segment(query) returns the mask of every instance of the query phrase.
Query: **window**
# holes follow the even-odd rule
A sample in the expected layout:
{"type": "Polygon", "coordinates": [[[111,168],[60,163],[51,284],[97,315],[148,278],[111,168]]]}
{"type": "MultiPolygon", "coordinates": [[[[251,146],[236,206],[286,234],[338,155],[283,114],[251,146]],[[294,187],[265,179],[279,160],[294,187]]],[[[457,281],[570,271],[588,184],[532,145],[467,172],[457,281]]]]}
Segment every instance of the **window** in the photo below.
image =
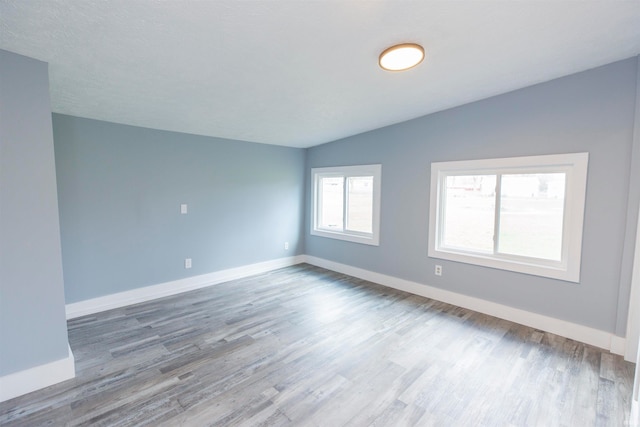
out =
{"type": "Polygon", "coordinates": [[[583,220],[588,158],[588,153],[432,163],[429,236],[429,257],[439,258],[570,281],[579,283],[583,220]]]}
{"type": "Polygon", "coordinates": [[[381,165],[358,166],[319,168],[312,168],[313,200],[311,235],[315,235],[377,246],[379,242],[380,193],[381,165]]]}

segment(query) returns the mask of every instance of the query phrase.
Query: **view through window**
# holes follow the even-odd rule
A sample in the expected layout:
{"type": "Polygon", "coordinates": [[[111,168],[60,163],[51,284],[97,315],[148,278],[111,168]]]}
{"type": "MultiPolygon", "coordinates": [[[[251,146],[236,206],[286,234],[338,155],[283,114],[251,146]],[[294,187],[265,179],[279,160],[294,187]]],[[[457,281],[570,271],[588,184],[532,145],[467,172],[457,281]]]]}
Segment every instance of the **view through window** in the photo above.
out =
{"type": "Polygon", "coordinates": [[[577,281],[579,266],[587,161],[586,153],[456,162],[432,163],[432,182],[429,256],[577,281]]]}
{"type": "Polygon", "coordinates": [[[540,174],[470,175],[448,176],[446,182],[446,197],[444,213],[442,246],[447,247],[475,250],[481,252],[500,253],[560,261],[562,252],[562,236],[564,208],[565,173],[546,173],[540,174]],[[499,180],[500,199],[496,198],[496,189],[499,180]]]}
{"type": "Polygon", "coordinates": [[[311,234],[369,244],[378,245],[379,192],[381,165],[369,165],[367,166],[357,166],[326,168],[316,168],[312,170],[314,186],[313,210],[314,214],[311,234]]]}

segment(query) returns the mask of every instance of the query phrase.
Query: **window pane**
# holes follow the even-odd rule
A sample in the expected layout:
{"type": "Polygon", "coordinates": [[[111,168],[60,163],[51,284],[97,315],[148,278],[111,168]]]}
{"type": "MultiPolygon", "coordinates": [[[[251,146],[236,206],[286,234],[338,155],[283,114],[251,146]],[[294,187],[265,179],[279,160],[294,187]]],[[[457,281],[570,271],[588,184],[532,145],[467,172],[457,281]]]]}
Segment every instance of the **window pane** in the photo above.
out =
{"type": "Polygon", "coordinates": [[[375,246],[379,246],[379,228],[381,164],[317,168],[312,168],[311,173],[314,194],[312,201],[311,235],[375,246]]]}
{"type": "Polygon", "coordinates": [[[344,177],[324,177],[320,179],[320,197],[319,227],[334,230],[343,230],[343,206],[344,177]]]}
{"type": "Polygon", "coordinates": [[[503,175],[501,181],[501,201],[499,243],[498,249],[500,253],[560,261],[561,260],[565,190],[565,173],[548,173],[544,174],[513,174],[503,175]]]}
{"type": "Polygon", "coordinates": [[[366,233],[372,233],[373,227],[373,176],[366,177],[348,177],[347,182],[348,193],[347,196],[347,223],[346,227],[348,230],[366,233]]]}
{"type": "Polygon", "coordinates": [[[465,175],[463,176],[448,176],[446,180],[442,244],[444,247],[457,248],[466,250],[493,253],[493,240],[495,216],[495,195],[496,175],[465,175]]]}

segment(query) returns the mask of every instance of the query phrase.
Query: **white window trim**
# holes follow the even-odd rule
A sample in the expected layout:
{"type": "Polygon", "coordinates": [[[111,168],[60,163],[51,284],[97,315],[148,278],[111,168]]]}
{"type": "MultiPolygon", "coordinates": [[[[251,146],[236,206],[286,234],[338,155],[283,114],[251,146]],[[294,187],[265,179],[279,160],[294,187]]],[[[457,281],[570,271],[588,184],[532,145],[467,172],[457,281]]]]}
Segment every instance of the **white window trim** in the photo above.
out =
{"type": "Polygon", "coordinates": [[[436,162],[431,164],[429,239],[428,256],[431,257],[546,277],[573,282],[580,282],[581,254],[588,161],[588,153],[571,153],[566,154],[444,162],[436,162]],[[443,213],[443,208],[440,204],[440,197],[444,190],[445,176],[458,175],[509,173],[538,173],[542,172],[566,172],[565,202],[562,256],[560,262],[549,261],[533,258],[491,254],[482,254],[440,247],[440,243],[442,231],[439,226],[443,213]]]}
{"type": "Polygon", "coordinates": [[[310,234],[313,235],[369,245],[379,246],[380,212],[381,164],[376,164],[372,165],[362,165],[354,166],[311,168],[312,195],[311,224],[310,234]],[[329,231],[318,227],[318,212],[319,182],[321,177],[333,176],[344,176],[345,177],[373,176],[373,206],[372,233],[361,233],[347,230],[341,231],[329,231]]]}

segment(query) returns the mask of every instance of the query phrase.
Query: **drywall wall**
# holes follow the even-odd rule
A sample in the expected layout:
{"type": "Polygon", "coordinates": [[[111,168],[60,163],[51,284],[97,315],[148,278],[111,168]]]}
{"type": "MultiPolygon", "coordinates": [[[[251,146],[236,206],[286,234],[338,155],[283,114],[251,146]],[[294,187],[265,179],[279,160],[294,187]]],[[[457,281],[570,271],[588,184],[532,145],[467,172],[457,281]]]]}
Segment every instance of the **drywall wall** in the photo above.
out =
{"type": "Polygon", "coordinates": [[[637,68],[637,58],[630,59],[413,120],[308,149],[307,176],[313,167],[381,163],[382,167],[382,202],[380,247],[368,246],[309,235],[310,200],[308,187],[305,237],[305,252],[309,255],[499,303],[572,322],[624,336],[628,302],[629,283],[620,284],[622,257],[627,223],[631,154],[633,134],[637,68]],[[430,258],[427,256],[430,172],[430,162],[578,152],[590,152],[580,284],[430,258]],[[434,276],[435,263],[443,266],[443,277],[434,276]]]}
{"type": "Polygon", "coordinates": [[[47,64],[42,62],[9,52],[0,50],[0,314],[0,377],[69,357],[66,325],[64,293],[53,142],[47,64]]]}
{"type": "Polygon", "coordinates": [[[66,301],[70,303],[142,287],[302,253],[302,231],[304,203],[304,150],[161,131],[55,114],[53,124],[58,180],[66,301]],[[185,258],[192,258],[192,269],[184,269],[185,258]],[[180,204],[187,204],[188,214],[180,214],[180,204]],[[284,242],[289,242],[289,250],[284,249],[284,242]]]}
{"type": "MultiPolygon", "coordinates": [[[[624,306],[625,297],[629,299],[629,312],[627,318],[625,360],[637,361],[640,339],[640,230],[638,226],[640,219],[637,211],[632,210],[640,204],[640,190],[636,190],[640,185],[640,56],[637,57],[638,65],[636,95],[636,104],[634,134],[634,141],[631,159],[630,189],[627,222],[627,232],[625,238],[625,245],[622,263],[621,288],[619,299],[620,305],[624,306]],[[629,295],[624,295],[623,290],[628,279],[630,286],[629,295]],[[626,269],[626,262],[633,264],[630,273],[626,269]],[[635,235],[631,226],[635,221],[636,227],[635,235]]],[[[638,397],[638,383],[635,387],[635,397],[638,397]]],[[[636,379],[640,378],[637,374],[636,379]]]]}

